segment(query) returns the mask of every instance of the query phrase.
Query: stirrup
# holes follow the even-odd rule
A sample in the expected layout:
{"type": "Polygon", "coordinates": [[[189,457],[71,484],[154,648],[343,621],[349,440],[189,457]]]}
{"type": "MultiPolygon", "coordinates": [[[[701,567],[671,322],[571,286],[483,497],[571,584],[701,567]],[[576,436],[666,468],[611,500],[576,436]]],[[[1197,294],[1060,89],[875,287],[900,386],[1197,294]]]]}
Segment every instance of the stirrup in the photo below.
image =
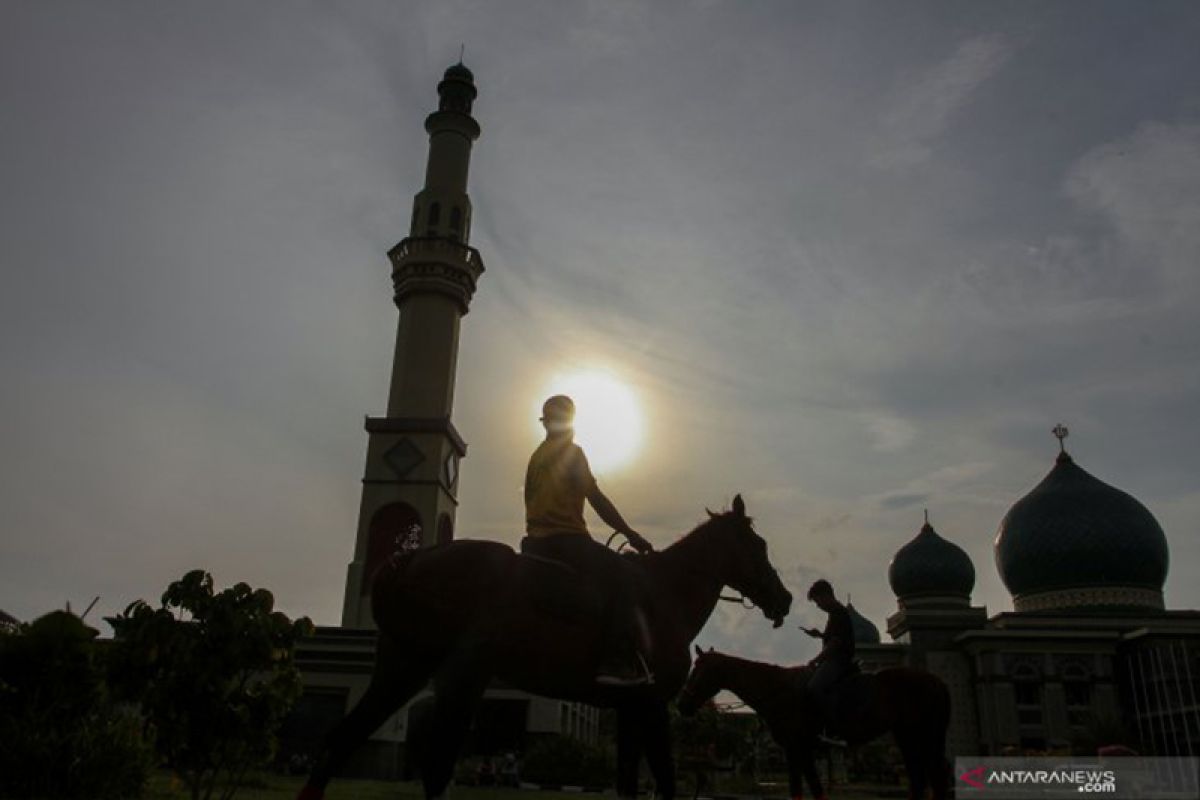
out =
{"type": "Polygon", "coordinates": [[[654,676],[640,652],[635,654],[639,668],[639,675],[628,677],[623,677],[615,675],[599,674],[595,677],[595,682],[600,685],[618,687],[650,686],[655,683],[654,676]]]}
{"type": "Polygon", "coordinates": [[[821,742],[829,746],[845,748],[848,744],[846,740],[837,737],[831,734],[826,730],[824,730],[817,735],[817,739],[821,742]]]}

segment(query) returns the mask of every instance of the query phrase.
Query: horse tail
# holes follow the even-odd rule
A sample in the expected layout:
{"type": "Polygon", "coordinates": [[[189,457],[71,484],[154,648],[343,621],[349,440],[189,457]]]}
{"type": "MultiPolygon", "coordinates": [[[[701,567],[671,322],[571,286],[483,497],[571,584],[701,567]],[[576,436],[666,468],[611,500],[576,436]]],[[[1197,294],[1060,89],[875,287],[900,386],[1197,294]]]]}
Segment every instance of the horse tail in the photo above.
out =
{"type": "Polygon", "coordinates": [[[375,570],[371,577],[371,603],[373,619],[379,620],[380,607],[384,598],[391,594],[397,583],[403,579],[404,574],[424,550],[414,549],[394,553],[375,570]]]}
{"type": "Polygon", "coordinates": [[[949,689],[945,682],[933,675],[935,683],[936,711],[934,718],[944,738],[950,724],[951,710],[951,697],[949,689]]]}
{"type": "Polygon", "coordinates": [[[931,787],[934,800],[941,800],[947,796],[948,785],[951,778],[950,766],[946,752],[946,744],[951,715],[951,697],[949,689],[945,682],[939,678],[931,675],[934,683],[934,692],[935,706],[932,720],[936,726],[930,735],[933,760],[928,777],[931,787]]]}

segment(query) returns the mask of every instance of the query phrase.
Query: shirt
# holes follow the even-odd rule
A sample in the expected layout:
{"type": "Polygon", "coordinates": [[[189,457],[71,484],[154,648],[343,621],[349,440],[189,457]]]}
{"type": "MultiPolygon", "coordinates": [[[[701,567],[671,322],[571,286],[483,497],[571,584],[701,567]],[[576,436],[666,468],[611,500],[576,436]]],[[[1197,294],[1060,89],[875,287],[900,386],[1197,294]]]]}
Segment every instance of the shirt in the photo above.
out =
{"type": "Polygon", "coordinates": [[[597,485],[585,455],[569,436],[549,436],[534,452],[529,461],[524,488],[526,515],[526,530],[529,536],[534,537],[566,533],[589,534],[583,515],[584,500],[597,485]]]}
{"type": "Polygon", "coordinates": [[[823,644],[823,653],[849,660],[853,658],[855,650],[855,642],[852,623],[847,609],[843,605],[839,604],[828,612],[828,620],[822,636],[823,644]]]}

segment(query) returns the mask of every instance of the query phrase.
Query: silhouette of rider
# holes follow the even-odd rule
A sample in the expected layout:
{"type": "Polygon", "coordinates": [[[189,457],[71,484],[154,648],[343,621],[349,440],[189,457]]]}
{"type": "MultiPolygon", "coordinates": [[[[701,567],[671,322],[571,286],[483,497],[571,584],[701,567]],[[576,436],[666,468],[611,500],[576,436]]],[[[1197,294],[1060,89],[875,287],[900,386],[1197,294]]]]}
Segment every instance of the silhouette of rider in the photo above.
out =
{"type": "Polygon", "coordinates": [[[815,670],[807,685],[810,693],[824,713],[827,720],[833,716],[833,686],[851,670],[855,649],[855,643],[851,619],[847,608],[837,600],[831,585],[827,580],[821,579],[813,583],[807,594],[808,599],[829,615],[824,631],[813,628],[803,629],[809,635],[822,640],[822,651],[808,663],[815,670]]]}
{"type": "Polygon", "coordinates": [[[603,685],[630,686],[653,682],[645,659],[649,648],[636,616],[632,579],[619,554],[591,538],[582,514],[585,499],[607,525],[624,535],[635,549],[642,553],[653,549],[649,542],[627,524],[612,502],[600,491],[583,450],[573,441],[575,403],[566,395],[555,395],[544,402],[541,420],[547,435],[530,458],[524,488],[527,536],[521,542],[522,552],[566,563],[597,579],[608,600],[604,623],[605,657],[599,668],[595,681],[603,685]]]}

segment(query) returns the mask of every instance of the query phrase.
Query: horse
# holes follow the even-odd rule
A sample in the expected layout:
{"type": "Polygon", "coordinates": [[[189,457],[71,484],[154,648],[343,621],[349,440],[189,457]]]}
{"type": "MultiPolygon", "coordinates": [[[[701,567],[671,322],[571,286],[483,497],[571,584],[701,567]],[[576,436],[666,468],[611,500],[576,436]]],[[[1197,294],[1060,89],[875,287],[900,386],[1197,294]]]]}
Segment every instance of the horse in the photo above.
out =
{"type": "MultiPolygon", "coordinates": [[[[929,787],[935,800],[946,800],[948,767],[944,752],[951,708],[948,688],[938,677],[921,670],[895,666],[874,673],[850,675],[834,687],[841,696],[835,704],[836,730],[851,745],[864,744],[890,731],[902,753],[908,775],[910,800],[921,800],[929,787]]],[[[811,755],[823,727],[823,715],[805,688],[813,671],[812,667],[784,667],[697,648],[695,665],[676,703],[681,715],[690,716],[722,690],[729,690],[760,716],[778,745],[784,750],[788,766],[790,795],[795,799],[803,797],[803,778],[818,800],[826,797],[811,755]]]]}
{"type": "Polygon", "coordinates": [[[741,594],[779,628],[793,601],[767,557],[767,544],[755,531],[739,494],[728,512],[708,514],[708,519],[662,551],[624,557],[623,567],[633,571],[640,617],[652,646],[646,657],[655,681],[645,686],[600,686],[593,680],[605,646],[599,623],[606,603],[593,582],[563,563],[518,554],[501,542],[462,540],[400,554],[377,571],[371,590],[372,612],[379,631],[375,663],[369,688],[348,715],[332,730],[297,800],[318,800],[338,766],[389,717],[432,681],[434,695],[432,720],[416,751],[426,798],[440,798],[451,779],[457,755],[481,697],[493,677],[534,694],[617,709],[617,791],[621,797],[636,797],[639,764],[644,754],[660,795],[667,800],[675,796],[668,705],[685,681],[691,662],[688,646],[707,621],[726,585],[741,594]]]}

